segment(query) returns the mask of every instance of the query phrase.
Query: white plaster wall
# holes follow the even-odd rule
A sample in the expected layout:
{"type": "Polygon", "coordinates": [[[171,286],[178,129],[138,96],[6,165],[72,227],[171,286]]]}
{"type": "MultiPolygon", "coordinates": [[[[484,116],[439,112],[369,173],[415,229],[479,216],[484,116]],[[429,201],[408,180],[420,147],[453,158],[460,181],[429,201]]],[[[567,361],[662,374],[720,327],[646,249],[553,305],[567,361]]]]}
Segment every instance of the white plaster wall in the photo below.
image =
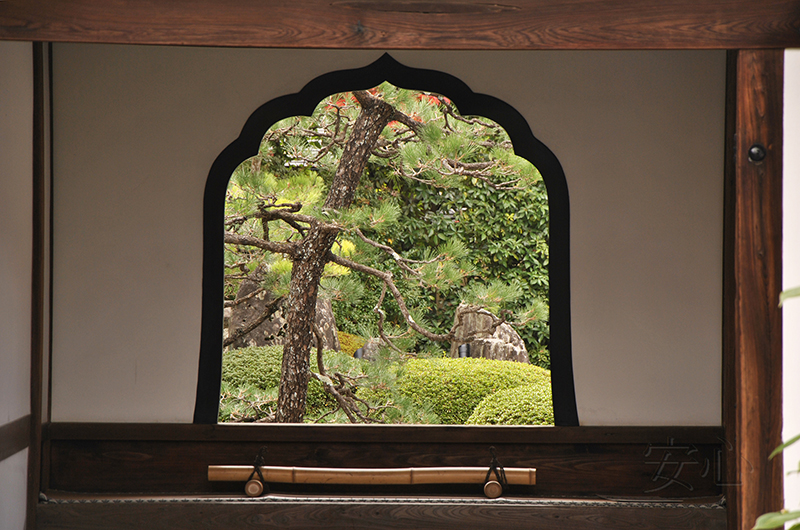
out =
{"type": "MultiPolygon", "coordinates": [[[[0,426],[30,414],[30,372],[32,221],[32,116],[33,64],[32,45],[27,43],[0,42],[0,426]]],[[[0,528],[12,530],[24,528],[26,510],[27,455],[27,449],[0,462],[0,528]]]]}
{"type": "MultiPolygon", "coordinates": [[[[510,103],[526,117],[534,132],[560,158],[570,187],[572,218],[573,355],[579,412],[583,425],[716,425],[720,424],[722,207],[725,57],[723,52],[399,52],[392,54],[406,65],[441,70],[458,76],[477,92],[489,93],[510,103]]],[[[53,421],[192,421],[199,344],[203,185],[213,159],[237,134],[247,117],[261,102],[296,91],[320,73],[369,64],[380,52],[247,50],[70,45],[55,45],[55,207],[53,421]]]]}
{"type": "MultiPolygon", "coordinates": [[[[786,50],[785,55],[784,115],[784,238],[783,285],[785,289],[800,286],[800,50],[786,50]]],[[[783,373],[784,415],[783,438],[786,440],[800,433],[800,366],[800,299],[796,298],[787,301],[783,308],[783,373]]],[[[800,475],[796,473],[785,476],[785,507],[792,509],[800,509],[800,475]]],[[[792,446],[784,454],[784,467],[786,471],[797,470],[800,459],[800,447],[792,446]]]]}
{"type": "Polygon", "coordinates": [[[28,450],[26,449],[0,462],[0,502],[0,527],[4,530],[24,530],[26,520],[27,472],[28,450]]]}

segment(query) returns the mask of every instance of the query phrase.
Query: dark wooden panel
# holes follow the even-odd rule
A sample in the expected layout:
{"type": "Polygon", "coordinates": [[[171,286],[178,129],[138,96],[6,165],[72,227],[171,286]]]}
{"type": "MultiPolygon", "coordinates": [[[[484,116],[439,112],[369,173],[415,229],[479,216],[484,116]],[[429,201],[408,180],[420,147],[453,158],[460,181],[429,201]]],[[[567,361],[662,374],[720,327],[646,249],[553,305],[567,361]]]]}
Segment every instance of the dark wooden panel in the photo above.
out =
{"type": "Polygon", "coordinates": [[[777,304],[781,279],[783,50],[741,50],[729,53],[727,149],[724,298],[724,413],[726,436],[734,450],[728,453],[730,515],[729,529],[750,529],[759,514],[782,507],[782,466],[780,458],[768,462],[767,456],[781,441],[782,359],[781,312],[777,304]],[[754,146],[763,146],[764,160],[749,151],[754,146]]]}
{"type": "Polygon", "coordinates": [[[97,423],[52,423],[47,426],[45,437],[54,440],[155,440],[196,441],[255,441],[288,442],[296,441],[347,442],[382,442],[388,440],[407,443],[493,443],[500,440],[504,443],[554,443],[567,444],[578,443],[615,444],[664,442],[671,438],[705,444],[717,444],[723,441],[724,430],[720,427],[659,426],[655,427],[558,427],[460,426],[437,425],[432,426],[370,425],[280,425],[258,424],[217,424],[211,425],[189,424],[97,423]]]}
{"type": "Polygon", "coordinates": [[[18,419],[0,426],[0,461],[4,460],[9,457],[28,447],[30,442],[30,432],[31,418],[29,414],[18,419]]]}
{"type": "Polygon", "coordinates": [[[755,3],[750,0],[704,1],[672,0],[571,0],[507,0],[497,3],[474,0],[424,1],[400,0],[193,0],[108,2],[104,0],[6,0],[0,3],[0,39],[153,44],[325,48],[432,49],[548,49],[739,48],[788,47],[800,45],[800,0],[765,0],[755,3]]]}
{"type": "MultiPolygon", "coordinates": [[[[195,494],[242,490],[243,484],[208,483],[207,465],[251,465],[260,449],[266,447],[266,465],[325,467],[362,467],[488,466],[491,461],[490,446],[495,447],[498,460],[506,467],[537,467],[537,485],[530,490],[523,488],[518,493],[540,496],[617,496],[694,498],[720,495],[724,474],[721,466],[723,449],[720,445],[695,443],[690,440],[664,439],[646,443],[619,444],[605,443],[562,443],[518,444],[514,443],[450,444],[443,443],[271,442],[124,441],[56,440],[51,441],[49,490],[111,494],[145,492],[156,494],[195,494]]],[[[344,491],[341,486],[334,490],[312,486],[279,486],[280,491],[344,491]]],[[[420,493],[442,490],[440,485],[433,489],[415,486],[410,491],[420,493]]],[[[447,492],[465,492],[464,488],[447,486],[447,492]]],[[[363,492],[365,488],[351,487],[346,492],[363,492]]],[[[394,487],[384,491],[396,492],[410,490],[394,487]]],[[[480,495],[480,487],[466,489],[480,495]]]]}
{"type": "Polygon", "coordinates": [[[720,530],[725,527],[725,510],[717,508],[637,507],[579,504],[528,506],[510,506],[499,503],[461,504],[444,502],[440,504],[382,503],[320,503],[230,503],[214,502],[192,503],[121,503],[41,504],[38,509],[38,526],[39,530],[103,528],[107,530],[138,529],[160,530],[229,529],[279,529],[286,530],[306,528],[347,529],[399,528],[430,529],[457,528],[461,530],[500,528],[507,530],[536,528],[542,530],[616,530],[621,528],[687,530],[691,529],[720,530]]]}

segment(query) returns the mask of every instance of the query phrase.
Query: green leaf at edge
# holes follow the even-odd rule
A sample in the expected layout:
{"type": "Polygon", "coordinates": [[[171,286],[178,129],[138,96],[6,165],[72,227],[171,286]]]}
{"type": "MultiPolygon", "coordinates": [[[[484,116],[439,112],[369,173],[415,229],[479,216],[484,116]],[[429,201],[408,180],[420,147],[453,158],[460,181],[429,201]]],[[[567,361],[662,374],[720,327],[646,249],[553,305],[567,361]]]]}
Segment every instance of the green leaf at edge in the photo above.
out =
{"type": "Polygon", "coordinates": [[[767,530],[781,527],[787,522],[800,518],[800,511],[795,510],[788,512],[783,511],[779,512],[770,512],[759,516],[753,529],[754,530],[767,530]]]}
{"type": "Polygon", "coordinates": [[[791,445],[800,440],[800,433],[780,445],[769,455],[769,459],[773,458],[778,454],[782,452],[785,448],[791,445]]]}
{"type": "Polygon", "coordinates": [[[787,299],[800,296],[800,286],[794,288],[785,290],[780,293],[780,297],[779,306],[782,306],[787,299]]]}

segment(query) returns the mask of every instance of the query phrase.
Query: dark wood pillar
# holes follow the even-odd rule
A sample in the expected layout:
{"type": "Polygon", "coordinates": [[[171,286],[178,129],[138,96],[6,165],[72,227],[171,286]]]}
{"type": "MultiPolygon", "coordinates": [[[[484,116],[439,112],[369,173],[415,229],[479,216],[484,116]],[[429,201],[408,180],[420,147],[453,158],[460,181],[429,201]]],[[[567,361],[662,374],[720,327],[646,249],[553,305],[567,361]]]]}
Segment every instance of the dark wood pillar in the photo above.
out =
{"type": "Polygon", "coordinates": [[[781,442],[782,412],[782,325],[778,299],[781,286],[783,50],[739,50],[728,53],[728,70],[724,274],[724,352],[723,415],[728,446],[726,490],[729,503],[728,529],[750,530],[759,514],[782,508],[782,461],[779,457],[769,462],[768,455],[781,442]]]}
{"type": "Polygon", "coordinates": [[[36,528],[36,509],[40,489],[42,428],[42,389],[44,342],[45,253],[45,192],[46,169],[45,164],[45,71],[46,61],[44,43],[33,43],[33,173],[32,263],[31,292],[31,355],[30,378],[30,439],[28,456],[26,529],[36,528]]]}

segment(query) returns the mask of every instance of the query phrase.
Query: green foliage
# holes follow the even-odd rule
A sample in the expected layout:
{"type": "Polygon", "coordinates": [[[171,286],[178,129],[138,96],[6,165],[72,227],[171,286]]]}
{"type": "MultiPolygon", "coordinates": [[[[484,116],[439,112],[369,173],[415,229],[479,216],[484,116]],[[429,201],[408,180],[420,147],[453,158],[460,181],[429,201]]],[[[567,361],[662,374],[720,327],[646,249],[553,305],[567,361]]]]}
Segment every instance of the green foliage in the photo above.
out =
{"type": "Polygon", "coordinates": [[[779,305],[782,306],[787,299],[800,296],[800,287],[793,287],[795,288],[788,289],[780,293],[779,301],[779,305]]]}
{"type": "MultiPolygon", "coordinates": [[[[382,98],[406,117],[388,123],[361,179],[353,205],[338,211],[323,211],[322,203],[342,156],[348,133],[360,109],[352,93],[337,94],[323,100],[311,116],[290,118],[277,123],[267,132],[256,156],[240,165],[232,176],[226,204],[225,297],[233,300],[243,281],[257,282],[274,296],[287,292],[292,264],[287,258],[257,248],[285,249],[304,237],[314,218],[338,225],[339,235],[333,253],[391,274],[414,321],[439,334],[451,328],[455,308],[464,300],[519,319],[519,330],[534,363],[549,367],[547,307],[548,285],[548,208],[546,191],[540,173],[527,161],[515,156],[509,137],[500,126],[482,118],[462,118],[448,99],[439,95],[403,90],[385,83],[369,91],[382,98]]],[[[364,336],[375,336],[378,318],[375,308],[384,287],[378,279],[329,263],[325,268],[320,296],[332,299],[339,329],[364,336]]],[[[231,360],[231,376],[247,390],[270,390],[277,385],[280,358],[270,354],[261,361],[231,360]]],[[[423,403],[413,393],[396,393],[387,378],[402,376],[402,364],[393,363],[391,374],[378,375],[359,385],[359,392],[381,402],[387,418],[404,407],[400,402],[410,399],[419,410],[423,403]]],[[[397,346],[418,355],[441,350],[409,330],[398,304],[389,296],[381,304],[387,333],[394,335],[397,346]]],[[[333,401],[312,378],[309,390],[307,418],[329,413],[333,401]]],[[[326,354],[326,364],[360,379],[366,368],[326,354]]],[[[235,395],[241,404],[254,396],[235,395]]]]}
{"type": "Polygon", "coordinates": [[[253,422],[262,421],[270,416],[274,411],[277,401],[277,388],[266,390],[251,386],[237,386],[223,381],[221,386],[220,409],[218,418],[220,422],[253,422]]]}
{"type": "MultiPolygon", "coordinates": [[[[460,245],[464,252],[453,254],[452,268],[440,270],[438,264],[422,269],[424,282],[439,286],[437,290],[424,290],[415,285],[403,284],[408,305],[416,307],[438,333],[449,329],[455,307],[470,294],[462,287],[467,286],[480,297],[479,289],[498,291],[498,283],[513,284],[516,288],[503,293],[516,295],[516,301],[505,300],[502,305],[516,314],[521,314],[528,326],[516,328],[527,345],[531,362],[549,368],[549,330],[546,301],[549,295],[549,258],[548,231],[549,211],[546,189],[539,173],[529,162],[514,155],[504,130],[459,123],[451,144],[428,148],[422,142],[405,144],[402,151],[402,162],[407,166],[422,168],[430,166],[432,158],[457,151],[465,163],[499,159],[515,177],[523,178],[518,189],[498,190],[479,179],[459,178],[447,182],[447,187],[441,188],[401,177],[382,161],[372,161],[358,191],[355,203],[366,206],[400,198],[401,213],[396,222],[377,229],[364,229],[368,236],[384,241],[400,254],[411,259],[429,260],[431,250],[444,245],[460,245]],[[501,145],[488,150],[479,147],[481,140],[493,139],[501,145]],[[535,313],[525,311],[532,306],[539,308],[535,313]],[[458,147],[462,142],[472,147],[458,147]]],[[[380,292],[376,291],[355,304],[334,304],[338,324],[351,331],[348,322],[376,321],[372,309],[380,292]]],[[[398,278],[399,272],[387,256],[359,246],[359,260],[372,266],[391,270],[398,278]]],[[[403,318],[390,302],[386,309],[388,319],[399,326],[403,318]]],[[[423,349],[428,341],[422,340],[418,346],[423,349]]]]}
{"type": "Polygon", "coordinates": [[[361,337],[346,332],[338,331],[338,337],[340,345],[340,349],[342,353],[352,356],[358,348],[363,347],[366,341],[361,337]]]}
{"type": "Polygon", "coordinates": [[[483,399],[474,410],[471,415],[465,423],[472,425],[481,425],[485,424],[498,425],[554,425],[554,417],[552,403],[552,388],[548,380],[546,383],[526,385],[499,391],[483,399]]]}
{"type": "MultiPolygon", "coordinates": [[[[219,418],[219,422],[253,422],[263,420],[273,413],[276,406],[282,356],[282,346],[251,347],[225,352],[223,358],[222,386],[219,418]]],[[[398,359],[390,355],[383,355],[371,362],[353,358],[351,353],[324,351],[324,361],[326,370],[329,374],[342,373],[357,382],[356,395],[374,407],[378,419],[387,423],[412,423],[435,424],[441,422],[427,404],[419,404],[398,392],[396,382],[399,371],[398,359]]],[[[315,378],[309,380],[305,422],[345,423],[349,420],[341,411],[335,412],[338,405],[315,378]]],[[[311,370],[317,372],[315,352],[311,360],[311,370]]],[[[351,335],[347,340],[355,341],[364,340],[351,335]]]]}
{"type": "MultiPolygon", "coordinates": [[[[280,380],[282,356],[282,346],[268,346],[266,347],[251,347],[225,352],[223,356],[222,373],[223,391],[222,395],[220,421],[230,421],[230,417],[235,416],[234,411],[242,412],[242,406],[234,407],[231,402],[239,401],[243,398],[253,399],[276,395],[280,380]],[[222,420],[225,416],[229,420],[222,420]]],[[[307,413],[312,415],[323,413],[335,406],[335,402],[324,390],[318,381],[311,379],[309,383],[307,402],[307,413]]],[[[359,373],[363,362],[340,352],[327,351],[324,355],[326,369],[355,375],[359,373]]],[[[317,367],[315,356],[312,360],[312,370],[317,367]]]]}
{"type": "Polygon", "coordinates": [[[282,346],[271,346],[269,347],[251,347],[228,351],[223,354],[222,369],[222,382],[235,387],[251,387],[264,390],[279,386],[282,357],[282,346]]]}
{"type": "MultiPolygon", "coordinates": [[[[357,381],[356,395],[375,409],[375,417],[386,423],[425,424],[450,423],[547,424],[547,417],[552,424],[552,410],[549,372],[538,367],[519,363],[481,359],[458,359],[440,358],[403,360],[398,353],[386,350],[370,361],[355,359],[349,353],[325,351],[324,362],[329,375],[337,372],[345,374],[357,381]],[[516,401],[512,393],[505,400],[501,398],[502,392],[520,387],[523,394],[516,401]],[[494,411],[485,413],[478,420],[479,407],[494,411]]],[[[274,410],[277,400],[282,346],[244,348],[224,353],[219,422],[247,422],[264,421],[274,410]]],[[[337,407],[334,400],[313,377],[309,383],[306,422],[343,423],[349,421],[341,411],[334,413],[337,407]]],[[[359,337],[340,334],[340,340],[351,341],[351,348],[359,341],[359,337]]],[[[312,357],[311,369],[316,372],[316,358],[312,357]]]]}
{"type": "Polygon", "coordinates": [[[550,386],[550,372],[534,365],[505,361],[490,360],[479,358],[412,359],[406,364],[399,382],[401,392],[410,397],[417,403],[427,403],[445,424],[463,424],[468,420],[476,406],[486,397],[500,390],[508,389],[523,385],[531,385],[550,386]]]}
{"type": "MultiPolygon", "coordinates": [[[[772,512],[761,515],[757,519],[753,530],[763,530],[779,528],[783,529],[785,524],[786,523],[800,518],[800,510],[789,511],[783,510],[779,512],[772,512]]],[[[796,523],[787,530],[800,530],[800,523],[796,523]]]]}
{"type": "MultiPolygon", "coordinates": [[[[790,511],[785,509],[777,512],[768,512],[758,517],[753,530],[762,530],[778,528],[784,528],[784,524],[800,518],[800,510],[794,510],[790,511]]],[[[780,444],[768,457],[770,460],[783,452],[787,447],[791,446],[800,441],[800,434],[798,434],[780,444]]],[[[795,287],[781,292],[779,298],[779,305],[782,306],[790,298],[800,297],[800,287],[795,287]]],[[[792,525],[788,530],[800,530],[800,522],[792,525]]],[[[798,469],[789,473],[795,473],[800,471],[800,465],[798,469]]]]}

